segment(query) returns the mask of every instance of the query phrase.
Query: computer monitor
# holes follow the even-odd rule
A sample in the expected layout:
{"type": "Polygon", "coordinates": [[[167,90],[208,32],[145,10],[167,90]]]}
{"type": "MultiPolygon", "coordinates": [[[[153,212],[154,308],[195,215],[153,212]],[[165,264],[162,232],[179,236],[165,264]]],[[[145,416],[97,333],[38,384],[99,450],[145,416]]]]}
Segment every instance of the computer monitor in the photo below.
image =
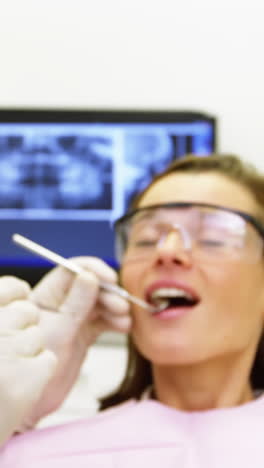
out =
{"type": "Polygon", "coordinates": [[[203,112],[157,110],[153,111],[107,110],[1,109],[0,114],[0,214],[1,232],[0,255],[0,273],[24,271],[36,272],[48,268],[51,264],[33,255],[12,243],[11,239],[12,233],[19,233],[67,257],[83,255],[99,256],[115,267],[114,240],[111,222],[125,211],[132,197],[150,181],[153,175],[165,168],[172,160],[190,152],[204,157],[216,150],[216,118],[203,112]]]}

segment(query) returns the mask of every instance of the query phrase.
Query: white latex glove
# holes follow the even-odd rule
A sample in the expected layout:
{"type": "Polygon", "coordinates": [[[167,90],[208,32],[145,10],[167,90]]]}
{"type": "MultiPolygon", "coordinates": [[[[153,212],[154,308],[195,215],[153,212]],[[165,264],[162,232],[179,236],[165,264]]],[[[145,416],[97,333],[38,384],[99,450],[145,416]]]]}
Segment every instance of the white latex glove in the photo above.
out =
{"type": "Polygon", "coordinates": [[[54,354],[50,351],[44,350],[42,337],[38,324],[39,317],[38,308],[27,300],[30,289],[26,282],[13,277],[1,277],[0,282],[0,415],[0,446],[19,428],[33,404],[38,401],[43,390],[55,369],[57,360],[54,354]]]}
{"type": "Polygon", "coordinates": [[[129,303],[115,294],[99,290],[98,278],[114,283],[117,281],[117,273],[97,257],[81,257],[72,260],[85,269],[89,270],[78,276],[61,267],[56,268],[46,275],[33,290],[30,296],[32,301],[41,308],[40,325],[45,337],[45,343],[48,348],[54,351],[58,359],[58,363],[55,374],[46,387],[39,401],[32,409],[25,420],[22,429],[34,426],[41,418],[58,408],[65,398],[79,375],[80,368],[86,355],[87,348],[94,343],[100,333],[108,330],[124,332],[128,332],[131,325],[131,318],[129,314],[129,303]]]}

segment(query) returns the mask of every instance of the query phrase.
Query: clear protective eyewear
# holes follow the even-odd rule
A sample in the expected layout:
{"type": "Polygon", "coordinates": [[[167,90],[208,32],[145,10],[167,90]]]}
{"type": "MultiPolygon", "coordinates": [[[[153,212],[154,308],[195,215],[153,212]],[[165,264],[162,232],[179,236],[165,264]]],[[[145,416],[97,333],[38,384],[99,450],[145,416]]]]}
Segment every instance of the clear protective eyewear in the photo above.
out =
{"type": "Polygon", "coordinates": [[[246,213],[216,205],[199,203],[179,202],[154,205],[137,209],[123,216],[115,222],[116,240],[116,252],[119,262],[141,260],[150,258],[153,253],[163,246],[169,235],[174,234],[176,250],[176,241],[186,251],[190,252],[192,258],[203,261],[225,261],[242,258],[251,263],[257,262],[263,254],[264,227],[260,220],[246,213]]]}

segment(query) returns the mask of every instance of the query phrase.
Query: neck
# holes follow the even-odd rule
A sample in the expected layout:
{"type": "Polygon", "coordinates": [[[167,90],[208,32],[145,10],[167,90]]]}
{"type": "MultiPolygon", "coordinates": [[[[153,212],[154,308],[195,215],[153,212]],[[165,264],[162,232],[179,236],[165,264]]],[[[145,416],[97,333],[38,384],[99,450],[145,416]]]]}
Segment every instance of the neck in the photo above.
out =
{"type": "Polygon", "coordinates": [[[154,390],[156,399],[167,405],[181,410],[190,411],[199,411],[217,408],[229,407],[241,405],[254,399],[253,392],[250,383],[249,377],[251,365],[251,360],[243,358],[243,356],[232,356],[232,358],[218,359],[196,364],[176,366],[152,365],[153,374],[154,390]]]}

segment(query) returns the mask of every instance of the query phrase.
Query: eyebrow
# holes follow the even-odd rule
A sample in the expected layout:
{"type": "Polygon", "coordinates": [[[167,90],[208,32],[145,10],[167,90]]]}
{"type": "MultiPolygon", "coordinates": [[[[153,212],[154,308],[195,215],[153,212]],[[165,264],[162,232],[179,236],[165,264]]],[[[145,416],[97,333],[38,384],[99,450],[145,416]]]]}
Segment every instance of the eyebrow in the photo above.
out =
{"type": "Polygon", "coordinates": [[[142,211],[138,212],[136,212],[133,214],[131,219],[138,221],[139,221],[146,219],[150,219],[156,216],[156,211],[155,209],[147,208],[143,208],[142,211]]]}
{"type": "Polygon", "coordinates": [[[219,214],[213,213],[205,213],[205,217],[204,218],[205,222],[210,222],[210,220],[218,221],[217,222],[218,226],[231,228],[235,230],[239,229],[242,232],[244,232],[246,227],[246,220],[242,218],[242,217],[235,213],[230,213],[225,212],[221,213],[217,213],[219,214]]]}

